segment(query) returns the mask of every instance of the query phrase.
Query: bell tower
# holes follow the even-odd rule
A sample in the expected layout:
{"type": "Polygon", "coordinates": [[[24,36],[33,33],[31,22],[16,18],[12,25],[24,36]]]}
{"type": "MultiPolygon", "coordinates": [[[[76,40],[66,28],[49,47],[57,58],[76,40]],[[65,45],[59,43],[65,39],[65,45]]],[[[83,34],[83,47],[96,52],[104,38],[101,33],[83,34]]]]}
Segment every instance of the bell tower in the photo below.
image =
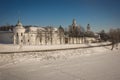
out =
{"type": "Polygon", "coordinates": [[[76,25],[76,21],[77,20],[73,19],[72,26],[73,30],[76,28],[77,24],[76,25]]]}
{"type": "Polygon", "coordinates": [[[90,24],[87,24],[87,32],[91,31],[90,30],[90,24]]]}
{"type": "Polygon", "coordinates": [[[14,44],[23,44],[23,39],[25,31],[25,28],[23,27],[21,22],[20,21],[19,19],[18,21],[15,28],[13,29],[14,33],[14,44]]]}

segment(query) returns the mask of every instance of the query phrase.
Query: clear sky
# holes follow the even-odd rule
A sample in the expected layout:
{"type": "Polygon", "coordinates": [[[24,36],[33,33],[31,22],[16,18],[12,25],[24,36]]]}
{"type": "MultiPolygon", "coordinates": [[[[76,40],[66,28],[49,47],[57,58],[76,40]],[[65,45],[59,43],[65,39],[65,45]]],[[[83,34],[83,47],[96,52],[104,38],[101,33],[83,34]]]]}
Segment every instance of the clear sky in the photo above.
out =
{"type": "Polygon", "coordinates": [[[17,22],[19,15],[23,25],[36,25],[45,26],[49,25],[56,26],[63,25],[61,26],[66,27],[72,23],[73,18],[75,18],[77,22],[77,24],[82,26],[85,27],[86,27],[88,23],[89,23],[91,27],[94,31],[98,31],[102,29],[104,29],[106,30],[110,28],[115,28],[120,27],[120,0],[0,0],[0,25],[10,24],[15,25],[17,22]]]}

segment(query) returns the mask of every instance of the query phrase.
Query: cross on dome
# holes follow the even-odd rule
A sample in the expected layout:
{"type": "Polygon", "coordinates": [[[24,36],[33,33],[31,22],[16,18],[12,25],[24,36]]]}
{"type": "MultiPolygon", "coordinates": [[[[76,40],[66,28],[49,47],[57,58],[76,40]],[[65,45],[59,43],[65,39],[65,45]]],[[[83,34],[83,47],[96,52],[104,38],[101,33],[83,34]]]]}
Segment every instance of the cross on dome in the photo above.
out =
{"type": "Polygon", "coordinates": [[[20,22],[20,18],[19,18],[16,26],[21,27],[22,27],[22,23],[20,22]]]}

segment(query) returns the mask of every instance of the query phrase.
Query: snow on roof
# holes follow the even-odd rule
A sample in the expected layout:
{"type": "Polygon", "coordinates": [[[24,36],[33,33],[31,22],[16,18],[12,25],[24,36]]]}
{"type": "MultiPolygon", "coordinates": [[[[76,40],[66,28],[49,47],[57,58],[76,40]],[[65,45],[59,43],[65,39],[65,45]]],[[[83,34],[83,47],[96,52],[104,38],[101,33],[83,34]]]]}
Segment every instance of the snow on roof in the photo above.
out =
{"type": "Polygon", "coordinates": [[[41,27],[29,27],[29,31],[32,32],[37,32],[37,30],[44,31],[45,29],[41,27]]]}
{"type": "Polygon", "coordinates": [[[33,32],[37,31],[37,27],[29,27],[29,31],[32,32],[33,32]]]}
{"type": "Polygon", "coordinates": [[[54,31],[57,31],[58,29],[59,28],[54,28],[54,31]]]}
{"type": "Polygon", "coordinates": [[[0,33],[13,33],[13,31],[0,31],[0,33]]]}
{"type": "Polygon", "coordinates": [[[41,27],[36,27],[39,29],[37,30],[45,31],[45,28],[41,27]]]}

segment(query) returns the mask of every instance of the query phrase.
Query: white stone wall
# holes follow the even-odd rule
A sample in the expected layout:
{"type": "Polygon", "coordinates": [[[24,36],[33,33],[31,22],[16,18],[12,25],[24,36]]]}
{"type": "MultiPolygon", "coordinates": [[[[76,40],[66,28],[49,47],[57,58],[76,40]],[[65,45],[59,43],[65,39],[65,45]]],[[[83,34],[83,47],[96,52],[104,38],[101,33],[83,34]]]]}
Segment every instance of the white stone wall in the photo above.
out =
{"type": "Polygon", "coordinates": [[[97,41],[95,38],[91,37],[86,37],[86,41],[87,43],[91,43],[97,41]]]}
{"type": "Polygon", "coordinates": [[[13,44],[13,32],[7,31],[0,31],[0,43],[11,44],[13,44]]]}
{"type": "MultiPolygon", "coordinates": [[[[13,44],[15,39],[16,44],[20,43],[19,42],[24,45],[50,45],[51,43],[51,39],[48,39],[48,36],[46,42],[48,43],[45,43],[45,34],[46,33],[42,32],[42,36],[41,43],[39,38],[37,38],[37,34],[36,33],[32,33],[28,32],[29,33],[24,33],[22,37],[21,36],[21,34],[18,34],[18,36],[20,36],[21,37],[17,37],[16,36],[13,32],[7,31],[1,31],[0,34],[0,43],[1,43],[13,44]],[[18,40],[23,40],[23,42],[22,43],[18,40]]],[[[76,38],[78,39],[74,38],[70,37],[71,38],[67,38],[68,42],[66,44],[73,44],[86,43],[84,42],[91,43],[92,41],[96,41],[96,39],[95,38],[87,37],[86,36],[85,40],[82,38],[76,38]]],[[[52,43],[53,45],[56,44],[60,44],[60,38],[57,32],[54,32],[53,35],[52,39],[53,39],[52,43]]],[[[65,39],[64,35],[61,39],[61,44],[65,44],[65,39]]]]}
{"type": "MultiPolygon", "coordinates": [[[[67,38],[68,40],[68,44],[79,44],[84,42],[84,39],[80,37],[78,38],[72,37],[67,38]]],[[[67,43],[66,42],[66,44],[67,44],[67,43]]]]}

